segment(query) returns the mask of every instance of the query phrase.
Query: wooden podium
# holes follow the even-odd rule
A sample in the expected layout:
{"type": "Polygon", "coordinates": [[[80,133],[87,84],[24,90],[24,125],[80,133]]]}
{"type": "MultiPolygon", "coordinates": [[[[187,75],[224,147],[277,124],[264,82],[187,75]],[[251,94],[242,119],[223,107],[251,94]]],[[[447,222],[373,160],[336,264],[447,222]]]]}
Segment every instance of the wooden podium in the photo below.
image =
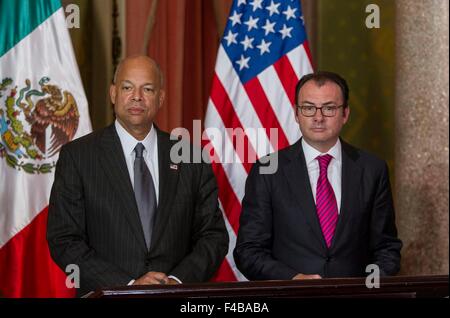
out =
{"type": "Polygon", "coordinates": [[[379,288],[366,288],[366,278],[349,278],[296,281],[264,281],[242,282],[212,283],[169,285],[131,286],[102,289],[84,296],[90,298],[144,298],[163,299],[184,298],[203,299],[226,298],[315,298],[436,298],[449,297],[449,275],[441,275],[437,276],[401,276],[381,278],[379,288]]]}

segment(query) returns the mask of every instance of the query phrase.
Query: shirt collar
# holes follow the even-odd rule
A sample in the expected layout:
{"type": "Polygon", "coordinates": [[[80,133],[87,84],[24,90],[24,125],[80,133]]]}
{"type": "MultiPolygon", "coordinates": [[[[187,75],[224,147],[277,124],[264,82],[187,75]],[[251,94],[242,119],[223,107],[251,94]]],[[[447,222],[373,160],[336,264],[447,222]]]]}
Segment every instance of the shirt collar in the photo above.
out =
{"type": "Polygon", "coordinates": [[[319,152],[319,151],[307,143],[303,137],[302,139],[302,146],[305,157],[306,163],[308,165],[312,162],[319,156],[327,154],[331,155],[333,158],[339,162],[341,162],[342,155],[341,150],[341,143],[339,137],[336,143],[328,152],[324,153],[319,152]]]}
{"type": "Polygon", "coordinates": [[[144,146],[147,153],[150,153],[157,141],[157,135],[153,123],[150,130],[146,137],[141,141],[136,139],[123,128],[123,126],[115,119],[115,127],[121,143],[124,152],[126,156],[134,153],[134,149],[137,143],[142,143],[144,146]]]}

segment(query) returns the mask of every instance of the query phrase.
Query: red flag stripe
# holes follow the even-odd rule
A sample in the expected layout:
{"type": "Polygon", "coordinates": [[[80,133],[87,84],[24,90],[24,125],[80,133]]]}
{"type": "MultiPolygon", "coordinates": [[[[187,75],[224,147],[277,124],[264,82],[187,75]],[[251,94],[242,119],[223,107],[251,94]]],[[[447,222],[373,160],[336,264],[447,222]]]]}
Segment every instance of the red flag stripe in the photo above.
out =
{"type": "Polygon", "coordinates": [[[0,250],[0,297],[62,297],[74,297],[76,292],[72,289],[68,289],[64,284],[66,275],[53,261],[50,255],[46,238],[46,232],[48,211],[46,207],[24,228],[3,246],[0,250]]]}
{"type": "MultiPolygon", "coordinates": [[[[233,251],[236,244],[237,236],[228,221],[225,215],[225,223],[227,230],[229,234],[229,247],[228,252],[225,259],[233,272],[237,280],[243,281],[247,280],[243,274],[238,270],[234,260],[233,251]]],[[[222,212],[224,209],[221,204],[219,205],[222,212]]]]}
{"type": "MultiPolygon", "coordinates": [[[[213,103],[223,122],[226,123],[225,128],[244,129],[239,119],[225,90],[222,84],[215,73],[214,75],[212,85],[211,95],[211,99],[213,103]]],[[[233,136],[229,135],[230,139],[233,144],[235,151],[238,155],[247,173],[249,173],[252,164],[249,162],[248,158],[257,158],[256,153],[252,145],[249,141],[247,135],[244,136],[244,153],[241,151],[237,151],[233,136]]]]}
{"type": "MultiPolygon", "coordinates": [[[[216,74],[222,85],[227,95],[232,102],[231,106],[236,115],[239,119],[243,127],[247,129],[262,129],[264,132],[264,136],[258,136],[258,140],[251,136],[249,138],[259,157],[264,156],[269,152],[276,150],[272,147],[265,131],[265,127],[261,122],[246,92],[244,87],[240,81],[239,77],[230,61],[222,45],[219,49],[216,67],[216,74]]],[[[206,120],[206,124],[210,122],[213,116],[208,116],[209,108],[208,110],[206,120]]],[[[231,123],[224,121],[225,127],[230,127],[231,123]]],[[[229,111],[227,107],[225,111],[229,111]]]]}
{"type": "MultiPolygon", "coordinates": [[[[204,139],[210,142],[207,149],[204,148],[204,151],[209,151],[214,153],[214,161],[222,164],[225,174],[230,184],[233,189],[238,200],[241,201],[244,196],[244,188],[240,185],[244,184],[248,174],[241,163],[232,164],[228,163],[230,156],[236,157],[236,154],[230,140],[227,136],[224,125],[212,101],[209,104],[207,116],[207,124],[205,123],[204,139]],[[217,133],[221,134],[217,137],[217,133]],[[225,145],[222,144],[223,141],[225,145]]],[[[237,160],[240,158],[232,158],[237,160]]]]}
{"type": "MultiPolygon", "coordinates": [[[[230,183],[226,173],[221,163],[218,162],[218,158],[212,154],[210,154],[212,158],[212,168],[217,180],[219,193],[219,199],[223,207],[226,216],[230,225],[233,229],[236,235],[238,230],[239,224],[239,217],[241,208],[241,204],[233,188],[230,183]]],[[[204,138],[203,137],[202,146],[204,147],[211,143],[212,142],[204,138]]]]}
{"type": "Polygon", "coordinates": [[[236,280],[236,276],[234,272],[230,266],[227,260],[224,260],[221,265],[218,271],[212,279],[212,281],[224,282],[225,281],[234,281],[236,280]]]}
{"type": "Polygon", "coordinates": [[[223,206],[228,220],[236,235],[238,231],[239,225],[239,219],[241,208],[241,204],[237,198],[232,187],[231,186],[222,166],[220,163],[213,163],[212,167],[217,179],[219,191],[219,198],[223,206]]]}
{"type": "Polygon", "coordinates": [[[304,45],[302,44],[288,53],[287,56],[298,79],[300,79],[303,75],[314,72],[310,62],[309,61],[308,53],[307,53],[304,45]]]}
{"type": "Polygon", "coordinates": [[[305,51],[307,55],[309,61],[309,65],[310,64],[312,68],[315,68],[315,64],[314,66],[312,56],[309,46],[309,44],[308,40],[305,40],[302,45],[303,45],[305,51]]]}
{"type": "Polygon", "coordinates": [[[295,143],[300,137],[300,131],[295,119],[295,113],[286,91],[276,70],[272,65],[267,68],[257,76],[260,83],[266,94],[267,99],[272,106],[272,109],[278,120],[281,124],[285,134],[290,144],[295,143]]]}
{"type": "Polygon", "coordinates": [[[276,71],[284,89],[291,103],[291,106],[296,107],[294,106],[295,100],[295,86],[299,79],[296,74],[287,56],[285,54],[273,65],[276,71]]]}
{"type": "Polygon", "coordinates": [[[266,133],[270,141],[270,128],[276,128],[278,131],[278,143],[271,141],[272,145],[274,149],[278,149],[283,148],[289,145],[289,142],[272,108],[272,106],[269,102],[265,93],[257,77],[255,77],[243,85],[261,122],[263,126],[266,130],[266,133]]]}

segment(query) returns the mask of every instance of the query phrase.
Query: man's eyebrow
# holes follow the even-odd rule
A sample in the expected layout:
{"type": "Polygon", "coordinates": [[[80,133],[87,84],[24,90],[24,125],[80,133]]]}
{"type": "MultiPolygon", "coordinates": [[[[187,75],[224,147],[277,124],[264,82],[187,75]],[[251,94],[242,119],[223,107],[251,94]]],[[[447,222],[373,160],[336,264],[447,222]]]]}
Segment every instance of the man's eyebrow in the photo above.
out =
{"type": "MultiPolygon", "coordinates": [[[[127,80],[123,80],[122,79],[121,84],[127,84],[134,85],[131,81],[127,80]]],[[[148,82],[146,83],[145,83],[141,86],[156,86],[156,84],[155,83],[148,82]]]]}
{"type": "MultiPolygon", "coordinates": [[[[329,101],[322,103],[322,105],[333,105],[337,104],[333,101],[329,101]]],[[[304,100],[306,101],[302,101],[301,104],[309,104],[314,105],[316,104],[310,101],[304,100]]]]}

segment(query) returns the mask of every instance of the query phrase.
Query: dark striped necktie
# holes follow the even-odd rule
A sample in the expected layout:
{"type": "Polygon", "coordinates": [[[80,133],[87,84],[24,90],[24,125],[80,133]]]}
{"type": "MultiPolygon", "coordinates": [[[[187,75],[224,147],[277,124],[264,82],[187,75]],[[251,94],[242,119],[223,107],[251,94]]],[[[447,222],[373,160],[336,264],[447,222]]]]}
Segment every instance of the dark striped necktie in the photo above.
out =
{"type": "Polygon", "coordinates": [[[144,235],[147,248],[150,248],[153,225],[157,206],[155,189],[152,177],[143,157],[143,152],[145,148],[142,143],[138,143],[135,148],[136,157],[134,163],[134,191],[144,235]]]}

